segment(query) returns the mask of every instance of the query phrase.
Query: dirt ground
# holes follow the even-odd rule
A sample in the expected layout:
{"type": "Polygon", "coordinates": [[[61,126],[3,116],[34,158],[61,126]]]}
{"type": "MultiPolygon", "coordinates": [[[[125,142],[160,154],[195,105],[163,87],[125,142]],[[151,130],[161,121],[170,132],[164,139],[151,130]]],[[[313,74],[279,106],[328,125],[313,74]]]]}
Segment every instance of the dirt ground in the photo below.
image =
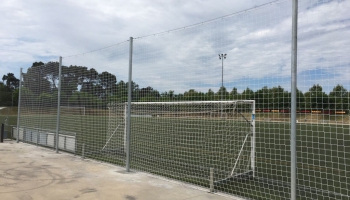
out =
{"type": "Polygon", "coordinates": [[[98,162],[91,160],[83,160],[79,157],[64,153],[56,154],[53,150],[8,140],[0,144],[0,199],[7,200],[54,200],[89,199],[137,200],[213,200],[236,199],[232,197],[226,197],[219,194],[212,194],[207,191],[193,188],[188,185],[161,179],[147,174],[136,172],[125,173],[125,169],[120,167],[98,162]]]}

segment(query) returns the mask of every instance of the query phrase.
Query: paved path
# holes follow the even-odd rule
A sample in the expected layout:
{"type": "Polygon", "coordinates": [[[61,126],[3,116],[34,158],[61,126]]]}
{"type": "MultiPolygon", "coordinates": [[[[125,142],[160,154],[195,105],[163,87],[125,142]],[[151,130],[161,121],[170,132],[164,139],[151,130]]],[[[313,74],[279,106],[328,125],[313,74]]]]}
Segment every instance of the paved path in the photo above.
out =
{"type": "Polygon", "coordinates": [[[4,143],[0,143],[0,199],[9,200],[70,200],[75,199],[80,200],[82,199],[121,200],[224,200],[233,199],[222,196],[191,188],[185,185],[162,180],[142,173],[126,173],[123,168],[94,161],[82,159],[69,154],[61,153],[57,154],[52,150],[13,141],[7,141],[4,143]]]}

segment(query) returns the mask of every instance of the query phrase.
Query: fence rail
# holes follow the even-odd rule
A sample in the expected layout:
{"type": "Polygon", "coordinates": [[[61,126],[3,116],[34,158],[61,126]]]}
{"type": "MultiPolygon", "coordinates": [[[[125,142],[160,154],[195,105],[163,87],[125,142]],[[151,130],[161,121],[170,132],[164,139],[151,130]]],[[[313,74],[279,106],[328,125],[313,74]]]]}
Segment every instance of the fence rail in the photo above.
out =
{"type": "MultiPolygon", "coordinates": [[[[13,127],[12,135],[12,139],[19,139],[19,141],[26,142],[33,144],[44,146],[48,147],[55,148],[55,131],[53,130],[48,130],[37,128],[24,127],[20,127],[18,132],[17,127],[13,127]]],[[[59,143],[58,148],[61,150],[75,153],[76,151],[76,133],[70,132],[66,132],[62,131],[59,135],[59,143]]]]}

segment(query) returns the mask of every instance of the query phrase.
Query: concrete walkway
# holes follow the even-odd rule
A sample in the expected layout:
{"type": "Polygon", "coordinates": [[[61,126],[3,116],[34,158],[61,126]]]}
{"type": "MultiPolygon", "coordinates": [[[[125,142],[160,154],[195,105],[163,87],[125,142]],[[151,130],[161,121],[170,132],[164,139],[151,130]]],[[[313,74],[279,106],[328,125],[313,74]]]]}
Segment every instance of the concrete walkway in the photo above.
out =
{"type": "Polygon", "coordinates": [[[126,173],[123,168],[90,160],[83,160],[79,157],[74,157],[73,155],[62,153],[57,154],[51,150],[22,143],[17,143],[14,141],[7,141],[4,143],[0,143],[0,199],[7,200],[64,200],[79,199],[124,200],[224,200],[233,199],[192,188],[186,185],[167,181],[156,178],[143,173],[126,173]]]}

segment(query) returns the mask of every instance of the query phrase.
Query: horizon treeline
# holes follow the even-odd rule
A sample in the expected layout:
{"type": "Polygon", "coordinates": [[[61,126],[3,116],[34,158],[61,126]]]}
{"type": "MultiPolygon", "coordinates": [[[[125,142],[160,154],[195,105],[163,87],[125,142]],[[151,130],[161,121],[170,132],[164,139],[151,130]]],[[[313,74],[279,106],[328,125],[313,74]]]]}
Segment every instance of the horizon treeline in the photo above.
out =
{"type": "MultiPolygon", "coordinates": [[[[106,71],[99,73],[93,68],[89,68],[82,66],[62,66],[61,95],[61,105],[64,106],[107,107],[110,102],[127,102],[128,83],[121,80],[118,81],[116,76],[106,71]]],[[[290,109],[290,103],[291,93],[279,85],[272,87],[263,86],[261,89],[254,91],[248,87],[240,94],[235,86],[230,90],[221,86],[217,92],[210,89],[206,92],[197,91],[194,89],[190,89],[182,93],[177,93],[173,90],[159,92],[151,86],[141,88],[136,82],[132,82],[132,101],[137,102],[168,101],[195,101],[240,100],[256,100],[256,109],[290,109]]],[[[22,93],[23,104],[30,106],[52,107],[57,105],[59,66],[57,62],[50,62],[46,64],[42,62],[34,62],[23,76],[22,93]]],[[[344,110],[350,109],[349,105],[350,93],[343,85],[337,84],[334,86],[333,90],[328,93],[324,92],[322,86],[316,83],[305,92],[297,91],[297,109],[321,109],[344,110]]],[[[19,80],[13,74],[9,73],[2,78],[3,82],[0,82],[0,106],[4,106],[17,105],[19,80]]]]}

